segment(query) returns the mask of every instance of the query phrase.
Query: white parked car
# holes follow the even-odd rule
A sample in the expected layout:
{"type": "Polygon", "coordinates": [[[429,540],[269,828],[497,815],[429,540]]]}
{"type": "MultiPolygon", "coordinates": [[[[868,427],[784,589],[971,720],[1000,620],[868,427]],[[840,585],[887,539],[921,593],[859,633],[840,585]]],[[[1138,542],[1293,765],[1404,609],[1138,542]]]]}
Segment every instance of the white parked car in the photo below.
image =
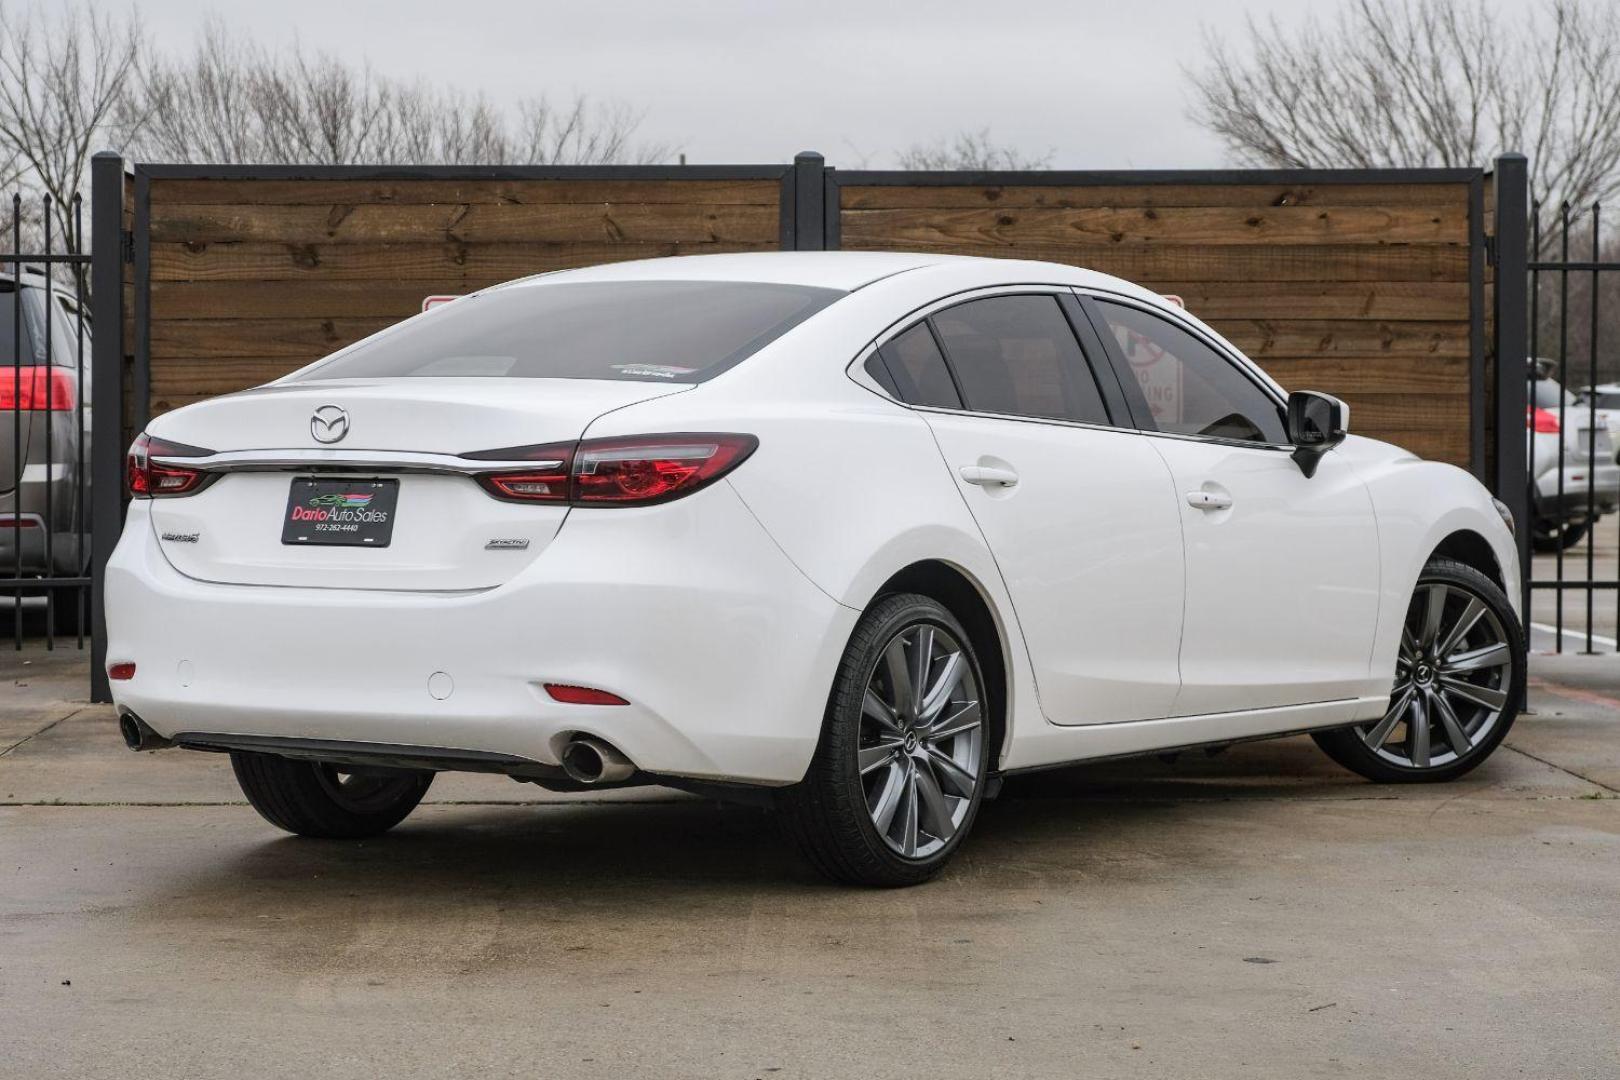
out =
{"type": "Polygon", "coordinates": [[[1620,506],[1620,471],[1608,425],[1600,410],[1594,424],[1593,411],[1551,377],[1551,361],[1537,360],[1537,377],[1531,381],[1526,421],[1529,472],[1533,482],[1531,547],[1546,554],[1573,547],[1584,538],[1598,519],[1620,506]]]}
{"type": "Polygon", "coordinates": [[[110,677],[128,743],[230,752],[246,797],[272,823],[303,836],[358,837],[386,831],[412,811],[438,770],[484,770],[553,788],[656,782],[722,796],[772,794],[791,833],[821,870],[844,881],[903,885],[937,873],[1005,775],[1081,761],[1310,731],[1334,759],[1376,781],[1446,780],[1477,766],[1513,723],[1524,677],[1515,549],[1504,509],[1464,471],[1345,433],[1346,407],[1325,395],[1285,392],[1205,324],[1145,289],[1099,273],[1043,263],[884,253],[779,254],[660,259],[550,274],[486,290],[411,319],[266,386],[157,417],[130,452],[133,503],[107,578],[110,677]]]}

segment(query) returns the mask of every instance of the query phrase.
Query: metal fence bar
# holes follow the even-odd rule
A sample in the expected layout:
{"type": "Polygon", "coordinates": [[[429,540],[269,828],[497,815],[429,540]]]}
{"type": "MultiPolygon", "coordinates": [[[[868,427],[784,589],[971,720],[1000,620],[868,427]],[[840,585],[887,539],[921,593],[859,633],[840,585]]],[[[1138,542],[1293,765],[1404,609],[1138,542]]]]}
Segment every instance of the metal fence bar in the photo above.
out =
{"type": "Polygon", "coordinates": [[[1530,597],[1529,584],[1531,515],[1530,478],[1525,449],[1528,381],[1528,302],[1533,295],[1526,275],[1528,190],[1527,159],[1518,153],[1500,156],[1495,163],[1496,234],[1495,317],[1495,406],[1494,427],[1497,443],[1495,458],[1495,492],[1508,505],[1518,525],[1517,536],[1522,574],[1521,593],[1523,610],[1528,618],[1530,597]]]}
{"type": "Polygon", "coordinates": [[[92,426],[97,434],[91,445],[91,531],[93,592],[92,603],[91,701],[111,702],[110,688],[106,674],[107,636],[105,613],[105,571],[121,530],[123,503],[122,448],[124,324],[123,273],[123,212],[125,179],[123,159],[117,154],[102,151],[92,160],[92,301],[94,305],[92,352],[92,426]]]}

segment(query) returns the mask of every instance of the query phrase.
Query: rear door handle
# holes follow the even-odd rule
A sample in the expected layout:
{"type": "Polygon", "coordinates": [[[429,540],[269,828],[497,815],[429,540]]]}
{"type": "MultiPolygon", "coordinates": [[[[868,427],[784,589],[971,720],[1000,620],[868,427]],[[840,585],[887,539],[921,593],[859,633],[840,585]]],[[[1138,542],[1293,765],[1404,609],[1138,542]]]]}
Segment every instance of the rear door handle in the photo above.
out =
{"type": "Polygon", "coordinates": [[[965,482],[985,487],[1012,487],[1018,483],[1019,477],[1013,470],[987,466],[970,465],[960,467],[959,474],[965,482]]]}
{"type": "Polygon", "coordinates": [[[1232,506],[1233,500],[1229,495],[1202,490],[1194,490],[1186,493],[1186,500],[1189,506],[1206,511],[1212,511],[1228,509],[1232,506]]]}

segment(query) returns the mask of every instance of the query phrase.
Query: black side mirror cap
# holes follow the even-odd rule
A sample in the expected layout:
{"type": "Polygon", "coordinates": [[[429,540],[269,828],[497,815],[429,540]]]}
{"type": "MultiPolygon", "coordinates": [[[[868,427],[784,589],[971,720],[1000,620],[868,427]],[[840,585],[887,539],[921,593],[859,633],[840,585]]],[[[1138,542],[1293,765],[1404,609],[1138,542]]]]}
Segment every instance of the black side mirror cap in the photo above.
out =
{"type": "Polygon", "coordinates": [[[1287,434],[1294,447],[1292,458],[1307,478],[1312,477],[1323,455],[1344,440],[1347,434],[1349,408],[1344,402],[1332,396],[1312,391],[1295,391],[1289,395],[1287,403],[1287,434]]]}

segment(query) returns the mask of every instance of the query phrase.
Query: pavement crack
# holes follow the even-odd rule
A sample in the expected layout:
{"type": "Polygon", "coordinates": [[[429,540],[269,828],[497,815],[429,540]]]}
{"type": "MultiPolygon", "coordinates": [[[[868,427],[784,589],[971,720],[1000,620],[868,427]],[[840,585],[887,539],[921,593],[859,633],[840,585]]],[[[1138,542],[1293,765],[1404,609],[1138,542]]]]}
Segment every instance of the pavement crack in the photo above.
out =
{"type": "Polygon", "coordinates": [[[1614,794],[1620,795],[1620,789],[1522,749],[1509,743],[1503,743],[1502,747],[1577,779],[1614,794]]]}
{"type": "Polygon", "coordinates": [[[14,750],[35,738],[51,730],[60,724],[86,711],[87,707],[80,707],[56,719],[0,751],[0,758],[10,755],[14,750]]]}

